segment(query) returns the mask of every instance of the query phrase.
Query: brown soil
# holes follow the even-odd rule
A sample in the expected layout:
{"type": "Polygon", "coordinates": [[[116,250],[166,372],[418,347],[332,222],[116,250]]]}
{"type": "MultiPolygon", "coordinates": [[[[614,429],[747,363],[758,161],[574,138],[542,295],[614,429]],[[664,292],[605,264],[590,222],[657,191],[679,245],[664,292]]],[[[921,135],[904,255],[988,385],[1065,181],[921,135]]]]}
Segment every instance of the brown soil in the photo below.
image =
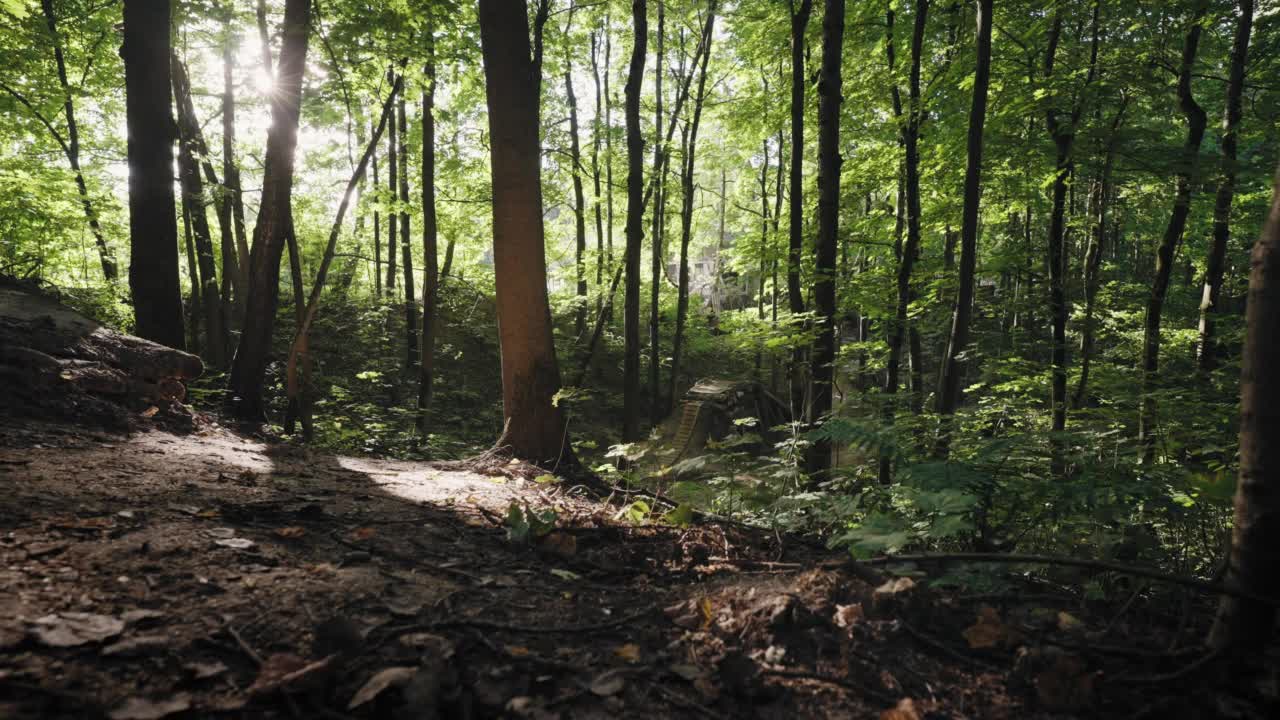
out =
{"type": "Polygon", "coordinates": [[[1064,592],[958,598],[929,591],[923,577],[876,589],[844,569],[813,569],[834,556],[809,542],[734,525],[703,523],[690,528],[627,524],[612,506],[576,494],[573,488],[399,462],[330,456],[241,436],[209,423],[191,436],[152,431],[125,436],[0,418],[0,717],[455,718],[483,717],[580,718],[1002,718],[1212,714],[1223,707],[1221,698],[1184,702],[1198,674],[1175,672],[1196,659],[1195,650],[1168,652],[1173,634],[1130,605],[1091,613],[1064,592]],[[512,502],[556,513],[557,530],[537,543],[509,541],[505,519],[512,502]]]}

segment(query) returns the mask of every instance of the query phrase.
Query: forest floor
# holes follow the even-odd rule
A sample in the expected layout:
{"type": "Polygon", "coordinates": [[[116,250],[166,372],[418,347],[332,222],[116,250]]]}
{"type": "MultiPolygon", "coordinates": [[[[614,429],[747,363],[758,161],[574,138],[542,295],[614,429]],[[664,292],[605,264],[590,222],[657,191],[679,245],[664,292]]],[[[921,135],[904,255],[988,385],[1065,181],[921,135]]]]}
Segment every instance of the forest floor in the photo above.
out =
{"type": "Polygon", "coordinates": [[[1195,691],[1197,648],[1170,649],[1178,618],[1151,625],[1125,606],[1096,612],[1042,587],[997,596],[963,596],[932,591],[922,578],[878,583],[816,543],[732,524],[702,522],[687,528],[625,522],[616,508],[558,485],[451,470],[420,463],[330,456],[229,431],[208,420],[187,436],[154,430],[125,435],[0,417],[0,718],[469,718],[473,717],[586,718],[858,718],[1199,717],[1230,713],[1232,699],[1195,691]],[[512,502],[556,513],[556,529],[537,542],[512,542],[507,514],[512,502]]]}

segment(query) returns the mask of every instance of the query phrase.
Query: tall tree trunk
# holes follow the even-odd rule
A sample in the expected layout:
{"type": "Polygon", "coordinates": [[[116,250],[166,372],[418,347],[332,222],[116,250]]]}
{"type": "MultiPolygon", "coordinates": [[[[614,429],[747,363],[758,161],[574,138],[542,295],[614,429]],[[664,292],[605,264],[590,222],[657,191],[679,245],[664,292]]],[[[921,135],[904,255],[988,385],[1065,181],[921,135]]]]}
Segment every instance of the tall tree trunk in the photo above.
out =
{"type": "MultiPolygon", "coordinates": [[[[1045,117],[1047,130],[1056,147],[1055,172],[1052,187],[1052,206],[1048,242],[1049,288],[1049,303],[1052,327],[1051,372],[1051,471],[1054,478],[1061,478],[1065,471],[1064,442],[1060,435],[1065,429],[1067,406],[1067,351],[1066,328],[1069,312],[1065,283],[1067,253],[1066,242],[1066,217],[1068,188],[1074,171],[1073,151],[1076,131],[1083,107],[1083,97],[1095,74],[1098,51],[1100,0],[1095,0],[1092,13],[1093,36],[1090,62],[1086,78],[1068,118],[1063,118],[1054,104],[1055,95],[1050,93],[1045,117]]],[[[1044,64],[1045,81],[1052,81],[1063,22],[1061,6],[1055,6],[1044,64]]]]}
{"type": "Polygon", "coordinates": [[[1139,441],[1144,462],[1152,462],[1155,457],[1155,393],[1158,383],[1161,320],[1163,307],[1171,275],[1175,253],[1183,234],[1189,213],[1199,150],[1207,125],[1206,114],[1192,96],[1192,76],[1202,30],[1202,22],[1207,10],[1207,0],[1197,0],[1192,12],[1184,42],[1179,70],[1177,92],[1179,107],[1187,121],[1188,133],[1179,159],[1174,206],[1157,251],[1155,271],[1146,311],[1142,359],[1142,397],[1139,420],[1139,441]]]}
{"type": "MultiPolygon", "coordinates": [[[[83,211],[95,242],[104,278],[110,283],[118,281],[118,265],[111,248],[107,245],[103,232],[87,188],[87,184],[80,163],[79,132],[75,114],[72,91],[69,84],[62,42],[58,33],[57,20],[53,6],[53,0],[41,0],[42,9],[53,46],[57,73],[64,100],[63,105],[67,137],[65,142],[55,133],[73,172],[83,211]]],[[[154,8],[153,13],[169,13],[168,9],[154,8]]],[[[176,219],[173,233],[176,248],[176,219]]],[[[169,47],[166,39],[163,46],[169,47]]]]}
{"type": "Polygon", "coordinates": [[[624,259],[625,275],[624,306],[624,410],[622,442],[633,442],[640,439],[640,385],[639,364],[640,342],[640,258],[643,241],[644,184],[643,169],[643,138],[640,125],[640,98],[648,36],[647,0],[632,0],[633,43],[624,95],[628,167],[626,235],[624,259]]]}
{"type": "Polygon", "coordinates": [[[596,313],[603,308],[603,288],[605,257],[603,216],[601,182],[602,174],[600,160],[603,102],[598,61],[598,52],[599,38],[597,33],[593,31],[590,36],[591,46],[591,61],[595,92],[595,110],[592,129],[592,155],[593,201],[596,241],[596,264],[595,281],[597,289],[596,313]]]}
{"type": "MultiPolygon", "coordinates": [[[[842,99],[842,79],[841,74],[845,8],[844,0],[826,0],[823,21],[823,52],[818,86],[819,98],[818,132],[819,188],[818,227],[815,257],[814,299],[818,332],[812,355],[812,403],[808,420],[815,425],[831,413],[835,371],[837,314],[836,297],[836,272],[838,234],[840,167],[842,163],[839,146],[840,106],[842,99]]],[[[831,466],[831,442],[825,439],[815,441],[809,451],[805,468],[814,479],[824,479],[831,466]]]]}
{"type": "Polygon", "coordinates": [[[1242,98],[1254,9],[1253,0],[1239,0],[1239,15],[1230,58],[1230,66],[1220,148],[1220,176],[1215,202],[1212,241],[1209,252],[1200,315],[1198,353],[1198,363],[1201,370],[1208,371],[1215,367],[1221,354],[1216,338],[1215,317],[1218,313],[1228,244],[1230,239],[1230,217],[1234,194],[1237,167],[1238,130],[1242,115],[1242,98]]]}
{"type": "MultiPolygon", "coordinates": [[[[696,143],[703,105],[705,100],[707,68],[713,33],[708,31],[705,35],[706,42],[699,43],[702,49],[701,64],[698,70],[698,85],[694,101],[692,117],[689,121],[687,149],[684,155],[681,178],[682,194],[680,254],[676,319],[672,350],[672,363],[667,396],[673,404],[679,381],[680,366],[689,301],[689,247],[692,235],[696,143]]],[[[707,30],[713,30],[716,10],[716,0],[711,0],[708,11],[707,30]]]]}
{"type": "Polygon", "coordinates": [[[436,86],[435,43],[428,43],[428,59],[423,69],[424,85],[421,98],[422,148],[421,200],[423,215],[423,259],[424,263],[422,336],[419,381],[417,429],[420,434],[426,433],[426,412],[430,408],[433,396],[435,335],[438,322],[437,302],[440,276],[438,262],[438,228],[435,191],[435,122],[434,107],[436,86]]]}
{"type": "MultiPolygon", "coordinates": [[[[611,17],[606,7],[604,36],[605,50],[605,58],[603,78],[604,98],[605,174],[606,211],[605,264],[610,267],[614,266],[613,243],[614,217],[613,189],[612,113],[613,101],[610,89],[611,65],[611,17]]],[[[606,304],[608,311],[607,321],[612,323],[612,297],[606,304]]]]}
{"type": "Polygon", "coordinates": [[[170,49],[171,11],[169,0],[129,0],[124,7],[124,42],[121,53],[124,60],[128,135],[129,193],[131,252],[129,282],[133,297],[136,335],[178,349],[185,348],[178,260],[177,221],[175,211],[173,181],[173,151],[174,129],[171,117],[170,49]]]}
{"type": "MultiPolygon", "coordinates": [[[[894,320],[888,337],[889,355],[887,365],[883,419],[887,426],[894,424],[903,344],[907,335],[909,306],[912,300],[911,277],[919,251],[921,228],[920,178],[918,140],[922,114],[920,81],[922,52],[929,5],[928,0],[915,0],[909,73],[908,106],[904,124],[896,79],[893,88],[894,111],[901,124],[900,143],[904,150],[904,178],[900,187],[905,204],[906,239],[900,250],[896,282],[897,299],[894,320]]],[[[886,46],[890,71],[895,70],[894,14],[891,8],[887,14],[888,36],[886,46]]],[[[878,479],[883,485],[892,481],[891,454],[886,450],[880,453],[878,479]]],[[[901,202],[898,209],[898,228],[902,228],[904,212],[901,202]]],[[[918,336],[913,336],[914,346],[918,348],[918,336]]]]}
{"type": "Polygon", "coordinates": [[[263,193],[250,253],[250,273],[243,330],[233,363],[230,381],[231,399],[236,416],[244,420],[259,421],[265,419],[264,380],[278,300],[280,262],[287,237],[292,231],[292,195],[294,166],[301,106],[301,90],[308,41],[311,6],[310,0],[286,0],[282,47],[275,89],[271,99],[271,125],[268,132],[263,177],[263,193]]]}
{"type": "Polygon", "coordinates": [[[201,287],[192,230],[190,213],[188,204],[184,202],[181,206],[182,210],[185,246],[187,261],[187,268],[191,290],[189,298],[190,316],[190,325],[188,350],[196,355],[200,355],[200,322],[203,312],[201,305],[201,287]]]}
{"type": "Polygon", "coordinates": [[[372,183],[374,202],[373,219],[374,236],[373,240],[374,258],[374,272],[375,298],[381,298],[383,294],[382,286],[381,235],[381,215],[377,198],[382,193],[377,151],[371,158],[372,174],[373,178],[372,183]]]}
{"type": "Polygon", "coordinates": [[[230,201],[234,226],[235,251],[232,255],[233,264],[229,269],[227,255],[224,247],[223,272],[231,277],[234,299],[231,324],[238,327],[241,321],[248,282],[249,249],[246,229],[242,191],[239,171],[235,156],[235,132],[236,116],[233,72],[234,68],[234,51],[236,44],[232,26],[235,11],[229,2],[224,9],[223,42],[223,91],[221,99],[222,117],[222,150],[224,187],[230,201]]]}
{"type": "MultiPolygon", "coordinates": [[[[199,128],[190,98],[189,82],[184,68],[175,53],[171,58],[171,79],[178,110],[177,123],[179,145],[178,162],[180,182],[183,192],[183,200],[190,223],[197,255],[201,302],[206,337],[204,343],[205,359],[212,368],[226,368],[229,338],[227,333],[225,309],[220,296],[214,253],[207,213],[205,191],[200,172],[198,156],[207,157],[198,134],[199,128]]],[[[226,204],[225,220],[230,224],[230,207],[226,204]]],[[[229,240],[230,227],[224,227],[224,241],[229,240]]]]}
{"type": "Polygon", "coordinates": [[[657,0],[656,54],[654,76],[655,117],[654,174],[651,181],[654,187],[654,206],[652,218],[649,336],[649,361],[648,374],[649,418],[651,426],[656,426],[661,419],[663,403],[661,399],[660,380],[660,296],[663,254],[663,223],[666,204],[665,189],[666,175],[662,127],[664,122],[662,82],[665,71],[664,39],[665,35],[665,0],[657,0]]]}
{"type": "Polygon", "coordinates": [[[298,277],[294,284],[297,294],[297,326],[289,351],[286,369],[286,385],[290,411],[290,427],[286,429],[292,433],[291,421],[294,414],[301,414],[305,439],[310,439],[311,424],[309,396],[309,334],[318,310],[320,300],[334,255],[337,243],[352,196],[364,177],[372,158],[376,156],[379,142],[386,126],[395,122],[394,103],[403,90],[402,77],[393,85],[391,93],[383,105],[379,121],[347,185],[338,208],[310,295],[304,300],[301,294],[301,274],[296,262],[291,261],[298,277]],[[303,368],[299,378],[299,365],[303,368]]]}
{"type": "Polygon", "coordinates": [[[1088,399],[1087,390],[1095,346],[1095,308],[1103,258],[1108,249],[1107,234],[1108,211],[1112,193],[1111,182],[1118,133],[1130,98],[1126,94],[1111,123],[1105,146],[1103,164],[1098,182],[1094,185],[1093,212],[1090,240],[1084,263],[1084,298],[1085,304],[1082,321],[1080,355],[1080,375],[1072,404],[1078,408],[1083,407],[1088,399]]]}
{"type": "MultiPolygon", "coordinates": [[[[801,287],[801,267],[803,248],[803,175],[805,96],[805,35],[812,11],[813,0],[800,0],[798,9],[794,0],[789,0],[791,12],[791,91],[790,110],[791,132],[791,151],[789,179],[789,232],[787,266],[787,289],[789,310],[795,316],[805,311],[801,287]]],[[[804,412],[805,398],[803,378],[805,350],[798,344],[793,348],[790,366],[790,397],[792,416],[799,419],[804,412]]]]}
{"type": "Polygon", "coordinates": [[[572,83],[572,59],[567,57],[564,77],[567,100],[569,108],[571,164],[574,199],[575,231],[575,263],[577,304],[575,314],[575,337],[579,342],[585,331],[588,302],[587,298],[588,288],[586,269],[586,239],[585,218],[586,212],[581,169],[581,153],[576,98],[572,83]]]}
{"type": "Polygon", "coordinates": [[[1234,658],[1261,658],[1274,633],[1275,598],[1280,598],[1280,565],[1277,552],[1280,547],[1280,416],[1280,374],[1274,370],[1280,363],[1280,172],[1278,168],[1268,219],[1252,251],[1246,318],[1246,337],[1242,360],[1239,477],[1235,497],[1232,549],[1225,582],[1228,587],[1274,600],[1270,603],[1223,596],[1208,644],[1234,658]]]}
{"type": "MultiPolygon", "coordinates": [[[[397,279],[397,246],[399,235],[398,224],[400,219],[399,198],[399,185],[398,130],[397,123],[393,120],[388,129],[387,163],[388,171],[388,187],[391,206],[387,213],[387,269],[385,286],[388,295],[394,302],[397,279]]],[[[388,71],[388,84],[395,85],[402,80],[392,71],[388,71]]]]}
{"type": "MultiPolygon", "coordinates": [[[[758,180],[761,204],[761,235],[759,248],[758,269],[759,280],[757,298],[757,318],[762,324],[765,317],[765,288],[769,248],[770,210],[769,205],[769,179],[768,175],[769,167],[768,139],[761,141],[762,153],[762,161],[758,180]]],[[[723,227],[724,212],[727,200],[723,169],[722,171],[721,198],[721,225],[720,242],[722,247],[724,239],[723,227]]],[[[763,348],[758,346],[755,355],[755,375],[758,381],[762,375],[763,361],[763,348]]],[[[716,289],[719,295],[720,270],[717,263],[716,289]]],[[[764,93],[767,97],[769,92],[767,79],[764,83],[764,93]]]]}
{"type": "Polygon", "coordinates": [[[561,386],[547,296],[540,174],[540,132],[534,67],[530,59],[528,18],[524,12],[514,12],[502,0],[479,0],[479,19],[491,142],[495,284],[501,354],[504,415],[504,430],[496,445],[523,459],[550,466],[573,461],[563,410],[554,399],[561,386]]]}
{"type": "MultiPolygon", "coordinates": [[[[415,294],[410,232],[408,165],[407,131],[405,95],[402,91],[398,100],[397,116],[399,167],[399,197],[401,211],[399,221],[405,300],[406,334],[407,353],[406,358],[406,369],[415,369],[419,361],[418,333],[419,323],[415,294]]],[[[401,86],[405,82],[400,78],[401,86]]]]}
{"type": "Polygon", "coordinates": [[[962,370],[960,356],[968,346],[975,284],[978,221],[981,198],[981,180],[984,130],[990,74],[993,0],[977,0],[976,62],[967,140],[967,162],[964,188],[957,296],[947,348],[943,361],[943,372],[938,407],[941,423],[936,452],[945,459],[950,451],[953,416],[958,405],[962,370]]]}

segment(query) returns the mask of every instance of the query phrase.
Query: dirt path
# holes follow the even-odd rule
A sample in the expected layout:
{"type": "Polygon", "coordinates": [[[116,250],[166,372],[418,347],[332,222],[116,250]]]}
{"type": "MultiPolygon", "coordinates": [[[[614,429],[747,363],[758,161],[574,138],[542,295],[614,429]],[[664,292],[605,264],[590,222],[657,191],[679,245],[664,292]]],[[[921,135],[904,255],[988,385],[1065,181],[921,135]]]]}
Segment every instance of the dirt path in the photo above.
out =
{"type": "MultiPolygon", "coordinates": [[[[985,627],[977,604],[928,599],[907,580],[879,592],[843,572],[802,570],[827,553],[774,535],[709,524],[689,529],[629,525],[616,520],[616,508],[576,497],[569,488],[435,469],[424,464],[335,457],[240,437],[215,426],[185,437],[154,431],[125,437],[0,419],[0,718],[316,717],[443,718],[493,717],[572,718],[1033,717],[1035,707],[1094,716],[1103,704],[1103,671],[1065,652],[1014,663],[1015,646],[1032,644],[994,609],[985,627]],[[556,514],[556,530],[536,545],[509,542],[505,516],[512,501],[556,514]],[[963,639],[976,627],[995,638],[974,652],[963,639]]],[[[1121,717],[1141,708],[1129,703],[1106,708],[1121,717]]]]}

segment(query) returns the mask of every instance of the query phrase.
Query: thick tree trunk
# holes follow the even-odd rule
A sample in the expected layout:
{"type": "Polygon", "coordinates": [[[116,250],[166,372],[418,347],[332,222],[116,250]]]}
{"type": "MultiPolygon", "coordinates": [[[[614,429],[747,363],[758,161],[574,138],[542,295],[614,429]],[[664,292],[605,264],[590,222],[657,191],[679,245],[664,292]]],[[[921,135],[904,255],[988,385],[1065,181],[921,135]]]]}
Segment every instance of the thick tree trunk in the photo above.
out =
{"type": "MultiPolygon", "coordinates": [[[[57,72],[64,100],[63,105],[67,138],[65,143],[57,137],[75,177],[75,181],[83,210],[97,249],[104,278],[111,284],[118,280],[118,265],[111,248],[107,245],[98,217],[89,194],[86,181],[80,165],[79,131],[74,110],[73,95],[69,84],[62,42],[58,33],[57,22],[52,0],[41,0],[42,9],[53,46],[57,72]]],[[[152,8],[153,13],[163,12],[168,16],[168,9],[152,8]]],[[[166,39],[163,44],[168,47],[166,39]]],[[[168,5],[167,0],[163,4],[168,5]]]]}
{"type": "Polygon", "coordinates": [[[308,41],[311,4],[308,0],[286,0],[283,30],[283,42],[275,88],[271,101],[271,126],[268,133],[263,176],[263,193],[250,252],[250,273],[243,330],[233,363],[230,381],[230,400],[236,416],[245,420],[260,421],[265,419],[264,378],[270,352],[278,298],[280,262],[288,234],[292,232],[292,199],[293,177],[301,104],[301,90],[308,41]]]}
{"type": "Polygon", "coordinates": [[[1199,323],[1198,363],[1201,370],[1208,371],[1215,367],[1222,353],[1216,338],[1215,317],[1220,311],[1219,306],[1228,244],[1230,239],[1230,217],[1234,194],[1237,169],[1238,131],[1242,115],[1242,98],[1254,9],[1252,0],[1240,0],[1238,19],[1231,52],[1229,74],[1220,148],[1220,176],[1215,202],[1212,240],[1208,256],[1199,323]]]}
{"type": "Polygon", "coordinates": [[[201,290],[201,310],[203,314],[205,332],[204,353],[209,364],[216,369],[226,367],[229,338],[227,333],[225,309],[220,296],[215,260],[205,201],[205,191],[196,157],[202,153],[197,135],[199,130],[190,101],[188,81],[185,70],[175,54],[171,63],[171,77],[178,108],[177,114],[179,137],[178,167],[183,196],[184,211],[189,219],[198,261],[198,279],[201,290]]]}
{"type": "MultiPolygon", "coordinates": [[[[672,350],[672,363],[667,397],[674,403],[678,386],[689,300],[689,248],[692,236],[696,142],[706,91],[707,68],[713,35],[716,0],[711,0],[704,41],[700,45],[702,49],[701,64],[698,70],[698,87],[694,97],[693,114],[688,127],[688,138],[681,174],[682,195],[680,253],[676,322],[672,350]]],[[[663,406],[663,410],[670,410],[669,406],[663,406]]]]}
{"type": "MultiPolygon", "coordinates": [[[[819,98],[818,132],[819,186],[818,226],[815,254],[814,298],[818,331],[812,358],[812,403],[808,420],[815,425],[826,419],[832,409],[837,338],[836,273],[839,209],[840,167],[842,163],[839,145],[840,109],[842,98],[842,58],[845,6],[844,0],[826,0],[823,21],[823,52],[818,86],[819,98]]],[[[809,451],[806,468],[813,479],[824,479],[831,466],[831,445],[829,440],[815,440],[809,451]]]]}
{"type": "Polygon", "coordinates": [[[129,283],[132,292],[137,335],[181,350],[185,346],[179,279],[177,230],[173,183],[173,152],[174,128],[170,113],[172,97],[170,79],[170,3],[166,0],[129,0],[124,6],[124,44],[121,52],[125,67],[128,143],[131,256],[129,283]]]}
{"type": "Polygon", "coordinates": [[[977,0],[976,62],[967,141],[967,164],[965,176],[957,295],[946,353],[943,359],[943,372],[938,406],[941,422],[936,453],[945,459],[949,455],[954,412],[958,405],[962,370],[960,356],[968,345],[975,283],[978,223],[981,198],[981,180],[984,130],[991,65],[992,0],[977,0]]]}
{"type": "Polygon", "coordinates": [[[479,0],[479,19],[491,142],[495,284],[501,354],[504,418],[504,430],[496,445],[520,458],[548,466],[573,461],[563,410],[555,401],[560,385],[547,292],[540,175],[540,132],[534,67],[530,60],[528,19],[524,12],[514,12],[502,0],[479,0]]]}
{"type": "Polygon", "coordinates": [[[581,169],[581,154],[577,108],[577,101],[572,82],[572,61],[567,57],[564,78],[570,121],[570,155],[574,201],[575,229],[575,263],[577,306],[575,312],[575,339],[579,342],[585,331],[588,305],[588,288],[586,264],[586,237],[585,218],[586,212],[581,169]]]}
{"type": "Polygon", "coordinates": [[[640,439],[640,382],[639,365],[640,343],[640,259],[643,240],[644,185],[643,168],[643,138],[640,125],[640,98],[648,36],[647,0],[632,0],[633,43],[624,95],[628,167],[626,235],[624,259],[625,288],[624,293],[624,412],[622,442],[633,442],[640,439]]]}
{"type": "Polygon", "coordinates": [[[1207,0],[1197,0],[1190,19],[1182,51],[1177,90],[1179,106],[1187,122],[1188,131],[1179,162],[1174,203],[1170,218],[1158,247],[1154,276],[1147,304],[1144,332],[1142,360],[1142,395],[1138,432],[1144,463],[1155,459],[1155,392],[1157,387],[1161,341],[1160,334],[1163,306],[1172,272],[1175,252],[1184,232],[1189,213],[1199,150],[1207,125],[1206,114],[1192,96],[1192,76],[1202,32],[1202,20],[1207,10],[1207,0]]]}
{"type": "Polygon", "coordinates": [[[421,199],[423,215],[423,249],[424,275],[422,295],[423,301],[423,313],[419,378],[417,429],[420,434],[426,434],[426,412],[431,406],[433,396],[435,336],[438,319],[437,304],[440,275],[438,261],[438,225],[436,212],[435,181],[435,120],[434,109],[436,82],[434,46],[428,46],[429,58],[423,69],[424,83],[421,100],[422,149],[421,199]]]}
{"type": "MultiPolygon", "coordinates": [[[[915,0],[909,74],[908,105],[900,133],[900,143],[904,150],[904,181],[900,186],[905,204],[906,239],[899,252],[896,282],[897,298],[894,321],[890,328],[883,417],[886,425],[892,426],[895,420],[903,344],[908,332],[908,313],[913,294],[911,287],[912,272],[919,253],[921,226],[920,178],[918,140],[922,115],[920,82],[923,45],[929,5],[927,0],[915,0]]],[[[886,450],[880,456],[878,478],[883,485],[892,482],[891,456],[886,450]]],[[[886,46],[890,71],[895,69],[893,26],[894,15],[891,9],[887,14],[889,35],[886,46]]],[[[895,80],[893,92],[895,114],[901,123],[903,113],[895,80]]],[[[904,213],[901,202],[898,209],[898,228],[902,227],[904,213]]],[[[912,328],[912,348],[919,348],[918,336],[912,328]]],[[[913,368],[918,371],[918,355],[912,352],[913,368]]]]}
{"type": "MultiPolygon", "coordinates": [[[[399,222],[405,301],[406,335],[406,368],[411,370],[417,367],[419,360],[418,333],[419,323],[415,293],[410,233],[408,163],[406,110],[403,90],[398,100],[397,114],[399,167],[398,187],[401,212],[399,222]]],[[[403,76],[399,81],[403,87],[403,76]]]]}
{"type": "MultiPolygon", "coordinates": [[[[790,110],[791,132],[791,159],[789,177],[789,231],[787,265],[787,284],[788,308],[793,315],[800,315],[805,309],[801,286],[801,268],[803,248],[803,175],[805,96],[805,34],[811,15],[813,0],[801,0],[798,9],[794,0],[790,0],[791,14],[791,91],[790,110]]],[[[805,395],[803,377],[805,350],[797,344],[793,349],[790,365],[790,396],[792,417],[797,419],[803,416],[805,409],[805,395]]]]}
{"type": "Polygon", "coordinates": [[[1270,212],[1261,235],[1252,251],[1246,319],[1246,337],[1242,360],[1239,476],[1234,505],[1233,541],[1226,579],[1226,586],[1274,600],[1271,604],[1223,596],[1215,623],[1209,637],[1209,644],[1231,657],[1258,660],[1274,635],[1275,599],[1280,597],[1280,489],[1280,374],[1275,369],[1280,363],[1280,169],[1277,170],[1270,212]]]}

